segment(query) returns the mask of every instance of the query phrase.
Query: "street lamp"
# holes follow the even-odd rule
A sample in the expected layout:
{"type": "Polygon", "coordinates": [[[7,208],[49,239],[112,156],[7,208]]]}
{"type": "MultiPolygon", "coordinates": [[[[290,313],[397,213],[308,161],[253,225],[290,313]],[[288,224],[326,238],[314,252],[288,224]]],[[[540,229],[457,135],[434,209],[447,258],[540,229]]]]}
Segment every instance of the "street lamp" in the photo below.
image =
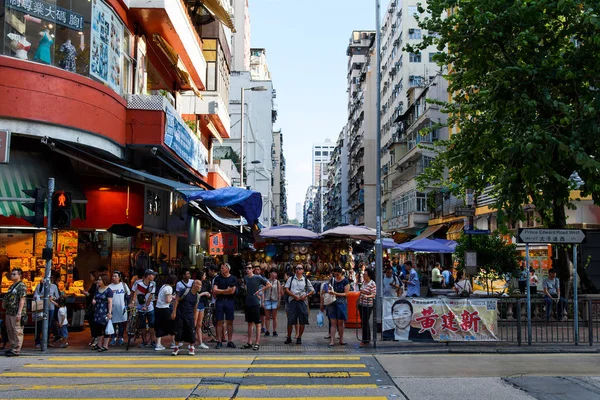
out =
{"type": "Polygon", "coordinates": [[[255,86],[246,88],[241,86],[241,116],[240,121],[241,125],[240,129],[241,133],[240,138],[240,147],[241,145],[240,154],[240,187],[244,188],[244,176],[243,178],[244,170],[244,122],[245,117],[244,104],[244,97],[245,91],[266,91],[269,89],[265,86],[255,86]]]}

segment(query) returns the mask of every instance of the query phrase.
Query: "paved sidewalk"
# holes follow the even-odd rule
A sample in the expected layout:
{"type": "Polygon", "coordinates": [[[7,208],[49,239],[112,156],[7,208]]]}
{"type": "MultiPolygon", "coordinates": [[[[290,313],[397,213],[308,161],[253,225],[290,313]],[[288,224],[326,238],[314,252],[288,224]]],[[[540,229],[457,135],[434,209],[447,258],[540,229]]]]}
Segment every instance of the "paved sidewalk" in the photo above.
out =
{"type": "MultiPolygon", "coordinates": [[[[306,326],[301,345],[296,345],[294,339],[290,345],[285,345],[287,323],[285,312],[280,310],[278,314],[278,337],[261,337],[261,345],[260,352],[274,354],[284,353],[289,354],[338,354],[342,353],[361,354],[378,354],[395,353],[399,354],[454,353],[466,354],[479,353],[498,353],[503,354],[526,353],[600,353],[600,344],[592,346],[585,344],[578,345],[561,343],[536,344],[529,346],[525,344],[519,347],[516,343],[498,342],[487,342],[423,343],[406,343],[377,341],[377,348],[370,347],[363,349],[359,348],[361,330],[354,328],[347,328],[344,339],[348,344],[344,346],[337,344],[332,348],[328,347],[329,340],[323,338],[327,335],[327,320],[325,327],[319,328],[316,323],[317,309],[311,309],[310,316],[310,325],[306,326]]],[[[204,350],[197,347],[196,354],[210,353],[208,354],[221,353],[229,355],[247,353],[251,356],[257,352],[239,349],[247,340],[246,334],[247,325],[244,321],[243,311],[235,311],[233,342],[237,345],[236,349],[223,348],[216,351],[214,343],[208,342],[205,336],[205,342],[211,348],[204,350]]],[[[79,332],[69,332],[69,347],[65,349],[54,347],[48,349],[48,353],[59,355],[94,353],[89,348],[88,344],[91,340],[89,328],[79,332]]],[[[111,347],[108,353],[158,355],[170,355],[169,349],[157,353],[153,348],[139,348],[140,340],[132,344],[127,352],[125,346],[111,347]]],[[[22,354],[27,355],[39,354],[40,350],[34,348],[33,332],[26,332],[22,354]]]]}

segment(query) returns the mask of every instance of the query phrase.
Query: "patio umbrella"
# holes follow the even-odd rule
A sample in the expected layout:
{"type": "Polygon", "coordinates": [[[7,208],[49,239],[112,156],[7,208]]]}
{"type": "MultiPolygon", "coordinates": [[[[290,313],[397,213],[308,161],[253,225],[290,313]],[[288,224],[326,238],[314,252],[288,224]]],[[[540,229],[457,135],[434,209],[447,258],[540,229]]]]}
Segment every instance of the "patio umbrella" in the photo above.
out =
{"type": "Polygon", "coordinates": [[[286,241],[296,241],[315,240],[320,239],[320,236],[316,233],[303,228],[299,227],[295,225],[282,225],[261,230],[259,236],[264,239],[274,239],[286,241]]]}
{"type": "Polygon", "coordinates": [[[137,227],[127,223],[123,224],[115,224],[111,225],[111,227],[107,229],[107,231],[121,237],[129,237],[136,236],[137,234],[140,230],[141,229],[137,227]]]}
{"type": "MultiPolygon", "coordinates": [[[[324,238],[344,238],[356,240],[375,241],[376,239],[376,230],[374,229],[363,226],[346,225],[334,228],[326,231],[321,234],[324,238]]],[[[382,236],[385,236],[384,232],[382,232],[382,236]]]]}
{"type": "Polygon", "coordinates": [[[446,245],[431,239],[424,238],[417,240],[408,242],[400,244],[395,248],[404,251],[416,251],[434,253],[453,253],[455,250],[446,245]]]}

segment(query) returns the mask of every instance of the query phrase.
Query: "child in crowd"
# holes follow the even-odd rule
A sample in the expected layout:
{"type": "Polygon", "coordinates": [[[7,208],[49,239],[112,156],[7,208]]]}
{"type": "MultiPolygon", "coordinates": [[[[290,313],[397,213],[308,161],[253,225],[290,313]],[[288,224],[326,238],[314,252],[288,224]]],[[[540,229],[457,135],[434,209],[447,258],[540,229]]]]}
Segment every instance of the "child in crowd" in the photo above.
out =
{"type": "Polygon", "coordinates": [[[58,299],[59,310],[58,308],[58,324],[61,338],[62,338],[60,346],[62,348],[68,347],[68,341],[67,343],[68,335],[68,328],[67,309],[65,303],[65,299],[62,297],[58,299]]]}

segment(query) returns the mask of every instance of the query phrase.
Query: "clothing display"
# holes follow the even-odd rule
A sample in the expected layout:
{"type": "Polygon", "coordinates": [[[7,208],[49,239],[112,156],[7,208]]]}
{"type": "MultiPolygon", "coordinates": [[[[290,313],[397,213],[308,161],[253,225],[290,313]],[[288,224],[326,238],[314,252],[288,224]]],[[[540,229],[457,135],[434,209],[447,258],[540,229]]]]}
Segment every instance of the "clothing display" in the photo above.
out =
{"type": "Polygon", "coordinates": [[[47,64],[52,64],[51,57],[51,47],[53,43],[53,40],[48,30],[46,30],[40,33],[41,37],[37,50],[34,57],[34,61],[40,61],[47,64]]]}
{"type": "Polygon", "coordinates": [[[72,72],[76,72],[76,64],[77,54],[75,46],[73,46],[70,40],[68,40],[60,46],[59,52],[63,54],[63,57],[60,63],[61,68],[68,71],[72,72]]]}
{"type": "Polygon", "coordinates": [[[27,60],[28,58],[28,52],[31,46],[31,43],[27,41],[25,37],[14,33],[10,33],[6,35],[11,39],[11,47],[15,52],[15,56],[20,59],[27,60]]]}

